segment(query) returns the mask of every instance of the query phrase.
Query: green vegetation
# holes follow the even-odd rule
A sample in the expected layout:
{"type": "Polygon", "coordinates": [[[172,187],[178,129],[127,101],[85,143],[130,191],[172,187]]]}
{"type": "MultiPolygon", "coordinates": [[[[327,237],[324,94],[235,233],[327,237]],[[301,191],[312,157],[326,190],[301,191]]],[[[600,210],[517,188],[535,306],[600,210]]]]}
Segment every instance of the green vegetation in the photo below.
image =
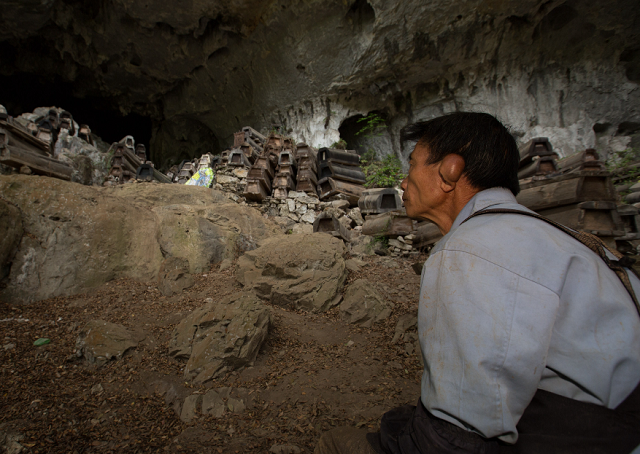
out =
{"type": "Polygon", "coordinates": [[[358,135],[364,134],[366,138],[382,135],[385,127],[385,120],[376,113],[371,113],[356,121],[359,123],[364,123],[363,127],[355,134],[358,135]]]}
{"type": "Polygon", "coordinates": [[[373,253],[376,249],[383,250],[388,250],[389,244],[389,238],[381,235],[376,235],[372,239],[366,247],[367,254],[373,253]]]}
{"type": "Polygon", "coordinates": [[[619,189],[619,194],[622,198],[626,203],[626,196],[631,192],[628,190],[620,190],[620,186],[631,186],[640,180],[640,150],[631,148],[621,151],[615,152],[610,155],[606,162],[606,167],[612,174],[614,183],[619,189]]]}
{"type": "Polygon", "coordinates": [[[365,187],[370,188],[387,188],[399,185],[406,176],[402,171],[402,165],[400,159],[395,155],[388,155],[382,160],[377,160],[365,161],[363,155],[362,164],[362,168],[366,177],[366,182],[365,187]]]}
{"type": "Polygon", "coordinates": [[[343,139],[341,139],[336,142],[335,142],[329,147],[332,148],[343,150],[346,150],[347,144],[347,142],[343,139]]]}
{"type": "MultiPolygon", "coordinates": [[[[371,147],[362,155],[361,160],[362,168],[366,177],[366,182],[365,187],[370,188],[378,188],[393,187],[399,185],[406,175],[402,173],[402,165],[400,159],[394,155],[389,155],[381,160],[378,159],[377,154],[371,147]]],[[[376,113],[371,113],[356,122],[363,123],[363,127],[355,135],[362,135],[366,138],[371,138],[382,135],[385,127],[385,120],[376,113]]]]}
{"type": "Polygon", "coordinates": [[[640,150],[631,148],[621,151],[615,152],[610,155],[607,160],[606,165],[609,171],[614,171],[619,170],[639,161],[640,161],[640,150]]]}

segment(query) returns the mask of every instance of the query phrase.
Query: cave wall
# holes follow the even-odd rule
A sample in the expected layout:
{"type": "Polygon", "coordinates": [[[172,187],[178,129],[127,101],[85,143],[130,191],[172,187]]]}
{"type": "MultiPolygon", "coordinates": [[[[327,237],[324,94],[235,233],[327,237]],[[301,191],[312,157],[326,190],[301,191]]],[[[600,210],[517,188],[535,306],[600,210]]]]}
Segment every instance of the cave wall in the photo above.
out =
{"type": "Polygon", "coordinates": [[[381,154],[407,155],[398,140],[400,129],[408,123],[457,110],[482,110],[496,115],[511,127],[518,140],[525,141],[534,136],[548,136],[561,155],[594,145],[604,154],[634,146],[639,139],[640,17],[636,1],[554,0],[392,2],[380,0],[191,1],[177,6],[160,1],[108,0],[87,4],[70,0],[34,1],[0,0],[0,76],[37,73],[73,83],[75,97],[103,97],[124,113],[133,112],[151,117],[154,123],[150,157],[163,164],[230,145],[233,132],[248,124],[265,131],[277,124],[298,139],[315,146],[326,146],[340,139],[340,126],[354,116],[381,111],[388,120],[383,135],[358,147],[376,146],[381,154]]]}

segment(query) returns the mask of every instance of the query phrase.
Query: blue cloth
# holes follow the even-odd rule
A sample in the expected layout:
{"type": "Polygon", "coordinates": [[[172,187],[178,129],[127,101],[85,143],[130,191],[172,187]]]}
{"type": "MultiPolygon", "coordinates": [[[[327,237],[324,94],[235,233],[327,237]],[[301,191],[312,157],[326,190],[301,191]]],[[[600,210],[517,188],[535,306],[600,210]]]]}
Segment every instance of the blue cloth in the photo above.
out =
{"type": "MultiPolygon", "coordinates": [[[[486,214],[462,223],[471,214],[486,207],[529,210],[518,204],[510,191],[499,187],[477,193],[458,215],[449,233],[437,243],[423,269],[418,317],[419,334],[424,364],[421,392],[422,403],[435,416],[487,437],[498,437],[511,444],[517,440],[516,424],[538,388],[571,398],[614,408],[632,392],[640,380],[640,318],[631,298],[615,274],[588,248],[556,228],[540,220],[514,214],[486,214]]],[[[640,283],[635,276],[630,276],[636,293],[640,296],[640,283]]]]}

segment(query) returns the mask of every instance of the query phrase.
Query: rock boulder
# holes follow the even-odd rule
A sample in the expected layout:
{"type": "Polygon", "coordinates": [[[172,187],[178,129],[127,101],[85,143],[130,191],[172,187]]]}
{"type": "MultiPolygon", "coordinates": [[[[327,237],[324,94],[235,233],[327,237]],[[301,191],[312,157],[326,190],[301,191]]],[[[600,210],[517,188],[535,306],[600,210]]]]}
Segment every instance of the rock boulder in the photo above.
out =
{"type": "Polygon", "coordinates": [[[158,277],[158,288],[163,295],[167,296],[171,296],[176,293],[180,293],[184,289],[192,287],[195,281],[193,277],[189,272],[189,263],[187,259],[176,257],[169,257],[162,262],[158,277]]]}
{"type": "Polygon", "coordinates": [[[241,292],[207,304],[196,310],[182,321],[174,330],[169,346],[169,354],[179,359],[187,359],[184,372],[185,378],[194,377],[197,383],[203,383],[224,373],[245,366],[254,361],[267,335],[270,322],[270,311],[253,293],[241,292]]]}
{"type": "Polygon", "coordinates": [[[301,309],[313,312],[322,312],[330,309],[347,276],[344,257],[346,250],[342,241],[327,234],[317,233],[315,234],[285,235],[275,236],[264,241],[260,248],[246,253],[238,260],[237,279],[247,290],[252,290],[259,296],[278,306],[294,309],[301,309]]]}
{"type": "Polygon", "coordinates": [[[78,357],[83,357],[91,363],[101,366],[111,359],[120,359],[130,349],[137,347],[138,343],[144,339],[145,335],[128,330],[124,326],[100,320],[92,320],[85,325],[76,341],[75,352],[78,357]]]}
{"type": "Polygon", "coordinates": [[[392,303],[386,301],[381,298],[373,283],[363,279],[359,279],[350,284],[346,290],[344,295],[344,299],[340,305],[340,311],[341,317],[349,323],[356,324],[363,327],[369,327],[389,317],[394,306],[392,303]]]}
{"type": "MultiPolygon", "coordinates": [[[[24,303],[81,292],[114,279],[126,277],[141,281],[156,280],[164,257],[188,258],[191,273],[206,271],[212,265],[256,246],[259,241],[277,232],[277,227],[252,208],[240,206],[228,200],[218,191],[194,186],[148,183],[134,183],[112,187],[86,186],[43,176],[0,175],[0,200],[10,200],[21,214],[23,233],[15,226],[10,228],[2,215],[0,229],[11,232],[11,245],[19,235],[19,243],[14,253],[10,271],[4,282],[7,286],[0,293],[1,298],[13,303],[24,303]]],[[[10,219],[16,219],[16,211],[3,205],[0,210],[11,210],[10,219]]],[[[0,238],[0,249],[4,251],[6,239],[0,238]]],[[[6,267],[6,259],[1,263],[6,267]]]]}

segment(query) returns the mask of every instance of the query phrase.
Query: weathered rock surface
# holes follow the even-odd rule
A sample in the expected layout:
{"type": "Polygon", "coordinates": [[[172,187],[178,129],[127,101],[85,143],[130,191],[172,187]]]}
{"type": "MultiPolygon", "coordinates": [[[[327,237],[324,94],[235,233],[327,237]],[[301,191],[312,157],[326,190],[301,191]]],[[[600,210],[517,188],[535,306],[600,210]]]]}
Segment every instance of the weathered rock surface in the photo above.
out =
{"type": "Polygon", "coordinates": [[[387,302],[381,298],[373,283],[363,279],[359,279],[351,283],[346,289],[343,302],[339,305],[341,317],[349,323],[357,324],[364,327],[370,327],[379,322],[389,317],[394,307],[393,303],[387,302]]]}
{"type": "Polygon", "coordinates": [[[184,370],[185,377],[195,377],[195,382],[202,383],[228,372],[247,365],[254,361],[267,335],[270,322],[270,311],[253,293],[241,292],[207,304],[196,310],[182,321],[174,330],[169,346],[169,354],[179,359],[188,360],[184,370]]]}
{"type": "Polygon", "coordinates": [[[393,338],[391,342],[395,343],[402,339],[406,331],[417,326],[417,314],[405,314],[400,316],[397,322],[393,338]]]}
{"type": "Polygon", "coordinates": [[[18,454],[22,452],[26,449],[20,442],[26,437],[21,433],[8,427],[8,424],[0,424],[0,448],[1,452],[8,454],[18,454]]]}
{"type": "MultiPolygon", "coordinates": [[[[142,281],[156,280],[164,257],[188,258],[191,273],[206,271],[210,265],[255,247],[257,242],[278,232],[277,227],[255,210],[232,203],[218,191],[191,186],[147,183],[133,183],[110,188],[86,186],[46,177],[18,175],[0,175],[0,196],[19,207],[24,231],[14,256],[9,275],[4,279],[8,287],[0,292],[0,298],[17,303],[35,301],[55,296],[74,294],[116,278],[127,277],[142,281]]],[[[11,220],[18,216],[12,209],[11,220]]]]}
{"type": "Polygon", "coordinates": [[[185,398],[180,415],[181,420],[185,422],[189,422],[199,414],[211,415],[217,418],[223,417],[227,412],[236,413],[240,413],[246,409],[252,408],[253,398],[248,389],[242,388],[236,388],[225,387],[221,388],[211,389],[204,394],[194,394],[185,398]]]}
{"type": "Polygon", "coordinates": [[[193,277],[189,271],[189,263],[188,259],[177,257],[169,257],[161,263],[158,278],[158,288],[163,295],[168,296],[178,293],[185,289],[193,286],[195,282],[193,277]]]}
{"type": "Polygon", "coordinates": [[[4,278],[8,275],[11,268],[11,262],[19,244],[23,234],[22,221],[22,217],[19,209],[0,199],[0,280],[4,278]]]}
{"type": "Polygon", "coordinates": [[[144,339],[144,334],[131,331],[121,325],[108,322],[101,320],[92,320],[86,324],[80,333],[76,341],[75,352],[78,357],[83,357],[91,363],[101,366],[111,359],[121,359],[124,354],[130,349],[137,347],[138,343],[144,339]]]}
{"type": "Polygon", "coordinates": [[[275,444],[270,448],[269,452],[273,454],[298,454],[302,452],[300,448],[298,446],[294,445],[285,445],[275,444]]]}
{"type": "Polygon", "coordinates": [[[373,255],[375,252],[375,243],[377,243],[373,237],[368,235],[356,234],[352,231],[352,234],[350,240],[350,250],[351,254],[356,256],[361,255],[373,255]]]}
{"type": "Polygon", "coordinates": [[[180,419],[185,422],[189,422],[190,421],[197,416],[203,400],[203,396],[198,394],[187,396],[183,404],[180,416],[180,419]]]}
{"type": "Polygon", "coordinates": [[[239,413],[247,409],[251,409],[253,405],[253,399],[254,395],[250,394],[248,389],[242,388],[234,388],[222,387],[224,388],[211,389],[203,396],[202,411],[203,414],[209,414],[215,417],[222,417],[228,411],[234,413],[239,413]]]}
{"type": "Polygon", "coordinates": [[[259,296],[278,306],[315,312],[322,312],[330,309],[347,276],[344,257],[347,251],[342,241],[327,234],[317,233],[315,234],[285,235],[275,236],[264,241],[258,249],[246,253],[238,259],[237,279],[247,290],[252,290],[259,296]]]}
{"type": "Polygon", "coordinates": [[[60,132],[54,148],[54,155],[57,159],[70,165],[74,169],[72,173],[72,181],[87,185],[101,185],[109,171],[111,156],[98,150],[98,148],[89,144],[77,136],[69,136],[66,130],[60,132]]]}
{"type": "Polygon", "coordinates": [[[124,114],[133,111],[156,119],[152,156],[157,165],[210,151],[246,123],[258,128],[279,124],[313,146],[329,145],[341,136],[364,151],[368,141],[357,135],[361,115],[375,110],[386,116],[388,129],[374,140],[374,150],[401,152],[397,131],[408,122],[428,118],[455,110],[481,110],[498,114],[513,126],[517,137],[548,136],[562,154],[594,145],[606,149],[625,147],[638,136],[640,64],[637,2],[626,0],[599,2],[525,0],[516,2],[458,1],[389,1],[375,0],[275,3],[252,0],[194,1],[179,5],[159,0],[144,1],[120,0],[87,5],[71,2],[4,2],[0,30],[3,53],[2,75],[36,74],[67,87],[79,96],[108,97],[124,114]],[[43,38],[49,45],[38,45],[43,38]]]}

